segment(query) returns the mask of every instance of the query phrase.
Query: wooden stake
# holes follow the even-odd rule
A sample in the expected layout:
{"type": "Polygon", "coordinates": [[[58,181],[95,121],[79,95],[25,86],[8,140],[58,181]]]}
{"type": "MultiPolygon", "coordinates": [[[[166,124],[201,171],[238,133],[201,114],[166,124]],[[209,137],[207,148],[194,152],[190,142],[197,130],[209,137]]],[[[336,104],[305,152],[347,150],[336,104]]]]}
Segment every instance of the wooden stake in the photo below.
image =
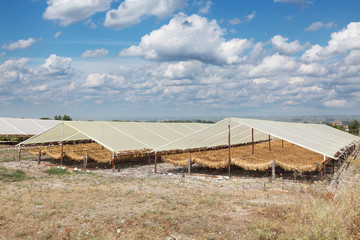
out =
{"type": "Polygon", "coordinates": [[[254,130],[252,127],[252,154],[254,154],[254,130]]]}
{"type": "Polygon", "coordinates": [[[191,175],[191,158],[188,158],[188,174],[191,175]]]}
{"type": "Polygon", "coordinates": [[[157,153],[155,150],[155,160],[154,169],[155,175],[157,172],[157,168],[156,170],[157,166],[157,153]]]}
{"type": "Polygon", "coordinates": [[[38,153],[38,164],[40,164],[41,160],[41,150],[39,150],[38,153]]]}
{"type": "Polygon", "coordinates": [[[231,176],[231,150],[230,135],[230,117],[228,120],[228,158],[229,156],[228,163],[228,174],[230,178],[231,176]]]}
{"type": "Polygon", "coordinates": [[[272,178],[274,181],[275,177],[275,161],[276,160],[272,161],[272,178]]]}
{"type": "Polygon", "coordinates": [[[21,157],[21,148],[19,144],[18,153],[18,158],[17,158],[20,163],[21,157]]]}
{"type": "Polygon", "coordinates": [[[326,160],[325,162],[326,158],[324,154],[324,160],[323,164],[324,172],[324,180],[326,180],[326,160]]]}
{"type": "Polygon", "coordinates": [[[115,163],[114,162],[115,156],[113,155],[115,155],[113,152],[112,159],[112,171],[116,170],[115,169],[115,163]]]}
{"type": "Polygon", "coordinates": [[[63,163],[62,165],[63,159],[63,142],[61,142],[61,160],[60,158],[61,162],[60,160],[60,165],[62,168],[63,163]]]}
{"type": "Polygon", "coordinates": [[[62,128],[61,143],[61,157],[60,161],[61,159],[60,165],[62,168],[63,156],[63,146],[64,132],[64,122],[62,122],[62,128]]]}
{"type": "Polygon", "coordinates": [[[271,138],[269,133],[269,151],[271,151],[271,138]]]}
{"type": "Polygon", "coordinates": [[[87,163],[87,154],[84,154],[83,167],[83,171],[86,171],[87,163]]]}

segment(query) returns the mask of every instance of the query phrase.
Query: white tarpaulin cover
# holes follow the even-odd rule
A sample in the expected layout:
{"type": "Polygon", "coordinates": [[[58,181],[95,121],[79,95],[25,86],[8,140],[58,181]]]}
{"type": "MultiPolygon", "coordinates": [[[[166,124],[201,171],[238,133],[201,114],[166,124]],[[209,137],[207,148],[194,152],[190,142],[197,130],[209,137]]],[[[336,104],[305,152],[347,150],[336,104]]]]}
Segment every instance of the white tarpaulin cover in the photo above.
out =
{"type": "Polygon", "coordinates": [[[358,141],[359,137],[347,133],[322,124],[313,124],[271,121],[265,120],[234,118],[228,118],[208,127],[174,142],[155,149],[155,151],[182,150],[188,149],[205,148],[226,145],[228,144],[228,124],[230,121],[230,132],[231,134],[230,141],[232,145],[252,142],[252,129],[254,129],[254,141],[267,140],[269,134],[273,137],[279,138],[310,150],[324,155],[328,157],[334,158],[337,152],[348,145],[358,141]]]}
{"type": "Polygon", "coordinates": [[[78,140],[93,140],[113,152],[120,152],[130,150],[153,149],[172,142],[202,129],[210,125],[211,124],[193,123],[175,123],[141,122],[119,122],[97,121],[66,121],[43,133],[20,143],[20,145],[45,143],[78,140]]]}
{"type": "Polygon", "coordinates": [[[14,118],[0,118],[0,135],[35,135],[40,133],[59,124],[59,121],[53,120],[28,119],[14,118]]]}

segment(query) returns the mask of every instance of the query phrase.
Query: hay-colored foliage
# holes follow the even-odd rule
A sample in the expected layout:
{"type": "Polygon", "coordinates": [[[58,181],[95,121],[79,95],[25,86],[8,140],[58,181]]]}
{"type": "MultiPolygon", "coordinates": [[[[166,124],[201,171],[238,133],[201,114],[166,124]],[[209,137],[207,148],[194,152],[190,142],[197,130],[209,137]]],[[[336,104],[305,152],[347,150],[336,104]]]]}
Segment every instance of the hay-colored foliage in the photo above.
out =
{"type": "MultiPolygon", "coordinates": [[[[89,159],[102,163],[110,161],[112,157],[112,153],[108,150],[97,143],[83,143],[79,144],[63,144],[63,157],[66,157],[76,161],[81,161],[84,159],[84,155],[87,154],[89,159]]],[[[57,145],[58,146],[43,146],[35,148],[31,148],[27,149],[28,153],[33,154],[31,155],[37,156],[40,149],[42,154],[42,155],[46,155],[52,158],[57,159],[61,159],[61,146],[57,145]]]]}
{"type": "MultiPolygon", "coordinates": [[[[254,154],[252,154],[252,144],[231,148],[231,164],[238,166],[246,170],[253,170],[264,171],[272,167],[272,161],[276,161],[276,166],[280,167],[287,171],[313,172],[311,171],[321,170],[321,162],[324,160],[322,155],[308,150],[284,141],[284,147],[282,147],[282,140],[273,140],[271,143],[271,151],[269,151],[269,142],[257,143],[254,147],[254,154]]],[[[187,153],[162,156],[162,160],[173,164],[177,166],[187,166],[187,158],[191,157],[193,163],[197,163],[204,166],[212,168],[223,168],[228,166],[228,148],[224,149],[187,153]]]]}
{"type": "MultiPolygon", "coordinates": [[[[83,161],[85,153],[88,157],[88,158],[100,163],[106,163],[111,161],[112,157],[112,152],[97,143],[81,143],[79,144],[64,144],[63,149],[63,156],[76,161],[83,161]]],[[[40,149],[42,155],[46,155],[52,158],[57,159],[61,159],[61,146],[58,145],[54,146],[44,146],[33,148],[29,148],[25,150],[32,155],[37,156],[40,149]]],[[[132,160],[143,159],[147,156],[147,152],[150,149],[145,149],[137,151],[125,151],[115,156],[115,161],[123,161],[132,160]]]]}

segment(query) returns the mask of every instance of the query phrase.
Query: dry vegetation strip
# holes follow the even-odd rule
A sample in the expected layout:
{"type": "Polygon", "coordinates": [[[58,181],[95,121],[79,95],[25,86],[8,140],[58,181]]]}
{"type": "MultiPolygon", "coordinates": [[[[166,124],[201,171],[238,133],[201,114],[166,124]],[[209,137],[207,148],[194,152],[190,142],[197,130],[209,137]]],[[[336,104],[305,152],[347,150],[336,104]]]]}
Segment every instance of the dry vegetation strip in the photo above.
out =
{"type": "MultiPolygon", "coordinates": [[[[284,146],[283,148],[281,140],[276,140],[271,142],[271,151],[269,151],[269,143],[267,142],[259,143],[255,145],[255,154],[252,156],[252,146],[248,145],[231,148],[231,161],[233,165],[236,165],[247,170],[258,170],[263,171],[271,167],[272,160],[276,160],[276,165],[288,171],[294,171],[309,172],[319,170],[321,169],[321,162],[324,160],[322,155],[308,150],[284,141],[284,146]]],[[[197,163],[203,166],[214,168],[225,168],[228,164],[228,149],[222,149],[218,150],[214,150],[201,152],[197,152],[169,155],[162,156],[163,161],[171,163],[177,166],[186,166],[188,158],[192,157],[192,163],[197,163]]]]}

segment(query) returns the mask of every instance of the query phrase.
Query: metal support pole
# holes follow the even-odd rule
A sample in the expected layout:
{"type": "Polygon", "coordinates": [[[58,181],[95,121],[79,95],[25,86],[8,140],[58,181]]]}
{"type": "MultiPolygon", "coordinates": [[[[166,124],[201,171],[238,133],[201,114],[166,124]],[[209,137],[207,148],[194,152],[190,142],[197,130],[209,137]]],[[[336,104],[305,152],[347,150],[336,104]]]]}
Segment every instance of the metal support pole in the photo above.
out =
{"type": "Polygon", "coordinates": [[[254,130],[252,127],[252,154],[254,154],[254,130]]]}
{"type": "Polygon", "coordinates": [[[230,135],[230,118],[228,118],[228,158],[229,156],[228,163],[228,172],[230,178],[231,176],[231,150],[230,135]]]}
{"type": "Polygon", "coordinates": [[[269,133],[269,151],[271,151],[271,138],[269,133]]]}
{"type": "Polygon", "coordinates": [[[154,171],[156,175],[157,172],[157,153],[155,150],[155,158],[154,171]]]}
{"type": "Polygon", "coordinates": [[[191,158],[188,158],[188,174],[191,175],[191,158]]]}
{"type": "Polygon", "coordinates": [[[38,153],[38,164],[40,164],[41,160],[41,150],[39,150],[38,153]]]}

